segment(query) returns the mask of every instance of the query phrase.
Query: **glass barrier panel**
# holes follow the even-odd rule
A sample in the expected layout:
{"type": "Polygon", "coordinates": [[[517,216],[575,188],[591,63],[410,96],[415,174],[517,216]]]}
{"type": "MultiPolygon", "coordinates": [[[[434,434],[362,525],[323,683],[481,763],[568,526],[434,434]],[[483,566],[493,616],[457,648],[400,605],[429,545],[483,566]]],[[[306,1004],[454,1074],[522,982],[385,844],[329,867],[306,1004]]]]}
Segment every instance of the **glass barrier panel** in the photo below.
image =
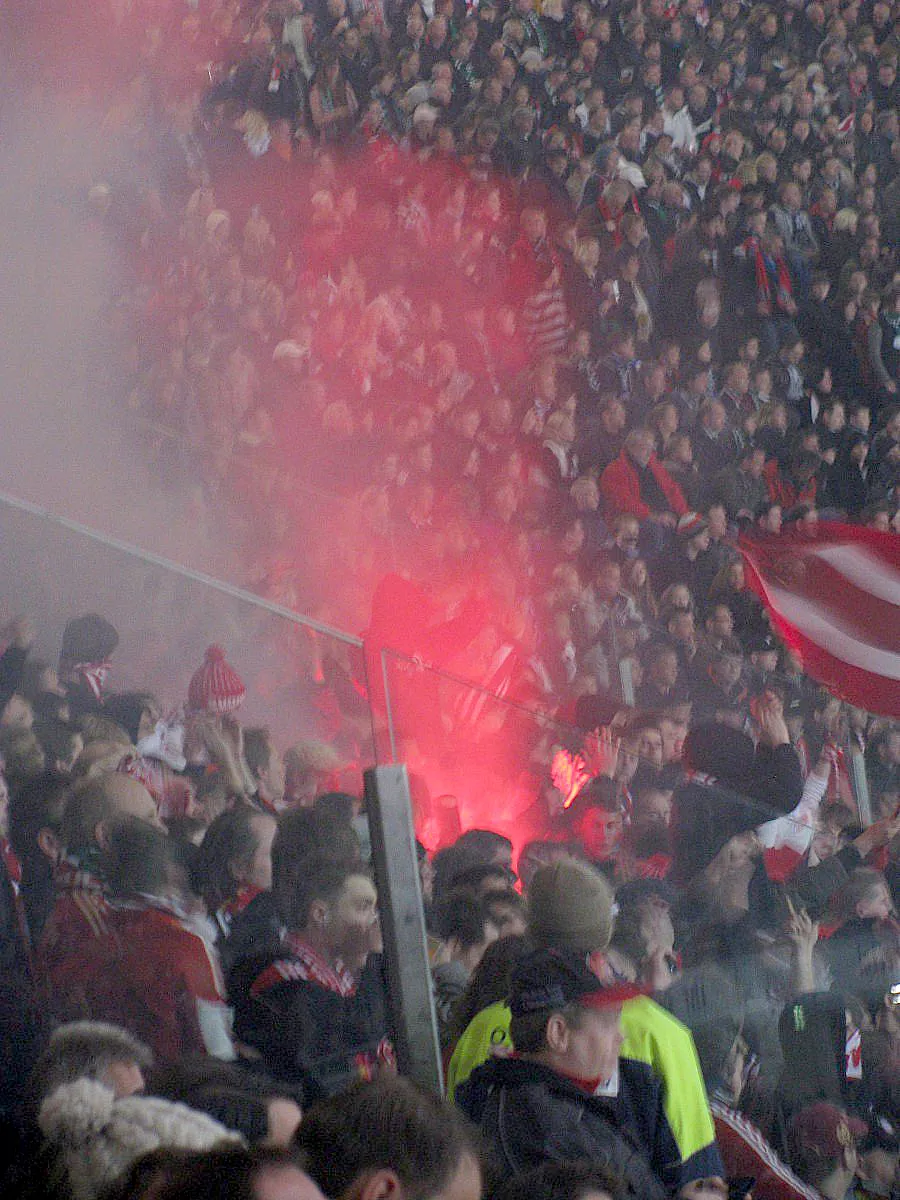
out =
{"type": "Polygon", "coordinates": [[[115,627],[119,638],[104,686],[107,693],[150,692],[164,715],[187,706],[191,678],[202,666],[209,647],[218,645],[243,686],[246,696],[235,713],[242,727],[269,729],[273,743],[299,767],[306,762],[312,775],[302,786],[314,788],[306,802],[327,785],[360,793],[362,770],[376,762],[362,642],[295,613],[277,603],[104,537],[77,531],[50,517],[0,502],[0,531],[4,552],[3,612],[6,619],[20,612],[31,618],[37,636],[31,655],[56,668],[66,622],[87,612],[99,613],[115,627]]]}

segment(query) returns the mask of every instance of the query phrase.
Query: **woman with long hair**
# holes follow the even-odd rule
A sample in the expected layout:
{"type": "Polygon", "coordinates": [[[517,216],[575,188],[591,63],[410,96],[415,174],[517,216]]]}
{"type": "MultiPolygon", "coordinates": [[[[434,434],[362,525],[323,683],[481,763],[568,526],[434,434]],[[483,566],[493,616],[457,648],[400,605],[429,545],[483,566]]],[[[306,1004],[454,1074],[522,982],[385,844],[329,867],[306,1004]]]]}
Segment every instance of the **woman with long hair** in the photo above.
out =
{"type": "Polygon", "coordinates": [[[358,111],[358,102],[352,87],[343,75],[336,51],[333,46],[326,46],[322,51],[318,67],[312,81],[309,96],[310,113],[313,125],[321,140],[327,142],[341,141],[351,130],[358,111]]]}
{"type": "Polygon", "coordinates": [[[622,590],[633,600],[648,626],[657,620],[659,613],[659,605],[651,583],[646,562],[643,558],[635,558],[624,563],[622,569],[622,590]]]}

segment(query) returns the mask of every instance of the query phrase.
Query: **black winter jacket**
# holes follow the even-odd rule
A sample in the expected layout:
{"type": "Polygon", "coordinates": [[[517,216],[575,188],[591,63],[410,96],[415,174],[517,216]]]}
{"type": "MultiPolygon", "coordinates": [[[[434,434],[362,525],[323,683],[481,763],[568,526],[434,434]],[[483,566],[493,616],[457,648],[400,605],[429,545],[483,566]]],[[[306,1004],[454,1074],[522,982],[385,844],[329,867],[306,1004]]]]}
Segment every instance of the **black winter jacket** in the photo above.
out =
{"type": "Polygon", "coordinates": [[[477,1123],[503,1169],[517,1176],[547,1161],[561,1162],[587,1159],[607,1165],[625,1180],[629,1196],[646,1200],[662,1200],[668,1193],[650,1163],[662,1172],[674,1153],[662,1131],[669,1129],[663,1118],[662,1097],[658,1081],[642,1064],[620,1058],[620,1085],[617,1097],[590,1096],[576,1084],[546,1066],[514,1056],[492,1059],[476,1070],[455,1093],[456,1102],[473,1122],[477,1123]]]}
{"type": "Polygon", "coordinates": [[[22,926],[17,909],[14,887],[4,862],[0,861],[0,1120],[14,1115],[30,1072],[36,1061],[42,1045],[42,1026],[31,965],[27,931],[22,926]]]}
{"type": "Polygon", "coordinates": [[[353,995],[343,995],[308,979],[301,978],[289,953],[282,950],[278,955],[240,961],[231,971],[229,997],[235,1009],[235,1032],[240,1040],[258,1049],[269,1072],[301,1094],[305,1106],[346,1089],[354,1081],[371,1076],[378,1066],[393,1064],[393,1049],[389,1034],[382,956],[371,955],[353,995]]]}

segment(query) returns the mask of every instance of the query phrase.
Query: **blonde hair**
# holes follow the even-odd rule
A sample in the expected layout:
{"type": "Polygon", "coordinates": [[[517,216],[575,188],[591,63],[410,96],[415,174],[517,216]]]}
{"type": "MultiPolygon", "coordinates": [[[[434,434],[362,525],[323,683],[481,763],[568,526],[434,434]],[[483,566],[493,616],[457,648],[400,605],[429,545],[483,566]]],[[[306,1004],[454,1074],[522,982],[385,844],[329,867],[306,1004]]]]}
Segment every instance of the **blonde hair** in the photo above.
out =
{"type": "Polygon", "coordinates": [[[738,166],[736,172],[736,176],[745,187],[750,186],[755,186],[758,181],[758,173],[756,161],[748,159],[744,159],[738,166]]]}
{"type": "Polygon", "coordinates": [[[586,236],[577,238],[575,249],[574,256],[579,265],[585,267],[589,252],[596,245],[599,253],[599,240],[594,237],[586,236]]]}
{"type": "Polygon", "coordinates": [[[548,416],[545,423],[543,432],[545,439],[556,439],[563,435],[565,429],[571,432],[572,424],[572,418],[571,414],[563,409],[557,409],[548,416]]]}
{"type": "Polygon", "coordinates": [[[283,758],[285,768],[296,773],[330,773],[341,767],[341,758],[335,749],[328,744],[316,739],[306,739],[296,743],[285,751],[283,758]]]}
{"type": "Polygon", "coordinates": [[[126,748],[130,748],[132,744],[129,735],[119,723],[108,717],[97,714],[88,714],[81,718],[79,726],[86,746],[94,742],[100,742],[117,745],[126,748]]]}
{"type": "Polygon", "coordinates": [[[235,123],[235,128],[250,137],[258,137],[264,135],[269,130],[269,123],[265,115],[260,110],[248,109],[235,123]]]}

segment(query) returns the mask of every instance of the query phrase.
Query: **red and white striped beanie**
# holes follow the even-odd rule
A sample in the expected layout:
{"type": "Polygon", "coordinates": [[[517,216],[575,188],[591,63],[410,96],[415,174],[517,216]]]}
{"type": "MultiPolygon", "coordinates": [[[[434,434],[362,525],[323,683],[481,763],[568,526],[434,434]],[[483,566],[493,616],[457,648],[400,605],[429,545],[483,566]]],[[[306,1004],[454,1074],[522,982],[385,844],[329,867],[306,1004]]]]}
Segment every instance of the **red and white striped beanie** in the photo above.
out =
{"type": "Polygon", "coordinates": [[[217,645],[212,645],[206,651],[204,662],[191,678],[188,694],[189,705],[193,710],[222,715],[236,710],[244,700],[246,692],[243,682],[231,666],[226,662],[224,650],[217,645]]]}

